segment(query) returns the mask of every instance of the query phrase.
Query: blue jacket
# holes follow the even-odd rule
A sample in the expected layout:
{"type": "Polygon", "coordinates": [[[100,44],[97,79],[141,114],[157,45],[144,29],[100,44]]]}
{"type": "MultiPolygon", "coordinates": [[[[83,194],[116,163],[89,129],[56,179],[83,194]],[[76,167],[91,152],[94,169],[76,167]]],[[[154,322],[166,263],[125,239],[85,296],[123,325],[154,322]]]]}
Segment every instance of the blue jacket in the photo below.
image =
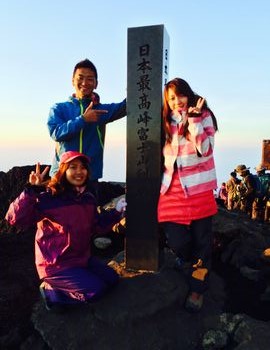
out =
{"type": "Polygon", "coordinates": [[[51,138],[56,142],[55,154],[50,171],[51,176],[57,171],[60,158],[62,153],[72,150],[81,152],[90,157],[90,176],[91,180],[96,180],[103,177],[103,146],[105,134],[105,125],[108,123],[126,116],[126,100],[124,100],[120,103],[102,104],[97,104],[92,109],[105,110],[109,112],[103,115],[102,115],[97,123],[89,123],[85,122],[82,116],[85,110],[88,106],[91,100],[87,98],[80,100],[72,96],[67,102],[57,103],[51,108],[47,124],[51,138]]]}
{"type": "Polygon", "coordinates": [[[49,191],[38,193],[34,186],[29,186],[11,203],[5,218],[11,224],[25,229],[36,224],[35,247],[35,261],[38,274],[40,278],[53,275],[71,267],[86,267],[88,260],[91,255],[91,240],[94,235],[109,232],[114,224],[120,220],[121,215],[117,210],[113,209],[109,211],[105,210],[99,214],[97,210],[96,201],[92,194],[87,190],[79,195],[75,192],[71,190],[63,193],[57,196],[53,196],[49,191]]]}

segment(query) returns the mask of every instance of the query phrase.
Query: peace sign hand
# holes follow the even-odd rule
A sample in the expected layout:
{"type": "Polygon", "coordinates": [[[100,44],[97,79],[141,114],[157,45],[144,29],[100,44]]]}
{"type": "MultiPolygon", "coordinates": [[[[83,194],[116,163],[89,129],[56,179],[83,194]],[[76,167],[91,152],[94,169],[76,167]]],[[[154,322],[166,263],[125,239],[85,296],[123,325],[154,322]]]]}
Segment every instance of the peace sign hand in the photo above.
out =
{"type": "Polygon", "coordinates": [[[204,98],[199,98],[197,102],[196,107],[189,107],[188,112],[188,113],[199,114],[201,113],[201,110],[204,104],[205,100],[204,98]]]}
{"type": "Polygon", "coordinates": [[[40,171],[40,163],[37,163],[36,166],[36,170],[31,172],[29,176],[29,183],[32,185],[40,185],[43,181],[45,177],[48,172],[50,167],[48,166],[47,165],[41,174],[40,171]]]}

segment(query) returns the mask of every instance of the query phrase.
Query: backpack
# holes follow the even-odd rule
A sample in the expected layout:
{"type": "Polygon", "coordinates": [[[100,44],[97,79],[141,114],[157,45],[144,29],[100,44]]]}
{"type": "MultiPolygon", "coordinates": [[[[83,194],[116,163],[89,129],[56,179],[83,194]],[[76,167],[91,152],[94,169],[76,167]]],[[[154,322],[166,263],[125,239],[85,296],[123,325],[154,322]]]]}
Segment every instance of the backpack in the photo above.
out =
{"type": "Polygon", "coordinates": [[[269,198],[270,192],[270,174],[264,174],[261,176],[259,176],[260,181],[262,185],[263,190],[263,194],[264,196],[269,198]]]}
{"type": "Polygon", "coordinates": [[[262,198],[267,195],[269,184],[270,184],[268,175],[257,176],[252,174],[254,182],[255,192],[255,196],[258,198],[262,198]]]}

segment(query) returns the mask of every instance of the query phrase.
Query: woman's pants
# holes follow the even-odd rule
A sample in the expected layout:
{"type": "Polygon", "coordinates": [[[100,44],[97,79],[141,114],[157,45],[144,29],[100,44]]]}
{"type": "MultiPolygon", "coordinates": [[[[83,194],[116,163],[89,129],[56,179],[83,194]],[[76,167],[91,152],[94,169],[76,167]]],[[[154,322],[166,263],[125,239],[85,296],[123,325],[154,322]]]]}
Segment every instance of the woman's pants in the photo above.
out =
{"type": "Polygon", "coordinates": [[[67,269],[53,276],[47,277],[43,279],[42,287],[47,300],[51,304],[57,303],[64,304],[72,304],[80,302],[94,301],[100,297],[109,289],[119,282],[119,276],[113,269],[94,257],[89,258],[88,267],[75,267],[67,269]]]}
{"type": "Polygon", "coordinates": [[[169,222],[161,223],[166,237],[168,246],[176,255],[180,260],[191,262],[191,267],[189,277],[190,291],[201,294],[208,288],[208,282],[209,270],[211,266],[212,242],[212,217],[209,217],[192,221],[190,225],[186,225],[169,222]]]}

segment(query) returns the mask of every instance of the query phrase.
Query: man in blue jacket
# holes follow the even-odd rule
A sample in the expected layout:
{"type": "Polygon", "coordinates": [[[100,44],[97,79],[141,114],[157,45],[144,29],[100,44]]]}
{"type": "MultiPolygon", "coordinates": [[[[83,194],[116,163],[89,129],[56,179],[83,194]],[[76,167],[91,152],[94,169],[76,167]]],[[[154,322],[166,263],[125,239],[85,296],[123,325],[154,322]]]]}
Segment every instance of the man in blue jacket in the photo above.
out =
{"type": "Polygon", "coordinates": [[[56,142],[55,154],[50,172],[51,177],[58,170],[59,162],[61,155],[67,151],[77,151],[87,155],[90,159],[90,178],[95,189],[99,178],[103,177],[103,151],[105,132],[105,125],[108,123],[126,116],[126,99],[119,103],[101,104],[99,101],[98,96],[93,90],[97,88],[98,82],[98,76],[96,67],[90,60],[86,59],[76,64],[74,68],[72,82],[75,92],[66,102],[56,103],[50,110],[49,116],[47,124],[51,138],[56,142]]]}

